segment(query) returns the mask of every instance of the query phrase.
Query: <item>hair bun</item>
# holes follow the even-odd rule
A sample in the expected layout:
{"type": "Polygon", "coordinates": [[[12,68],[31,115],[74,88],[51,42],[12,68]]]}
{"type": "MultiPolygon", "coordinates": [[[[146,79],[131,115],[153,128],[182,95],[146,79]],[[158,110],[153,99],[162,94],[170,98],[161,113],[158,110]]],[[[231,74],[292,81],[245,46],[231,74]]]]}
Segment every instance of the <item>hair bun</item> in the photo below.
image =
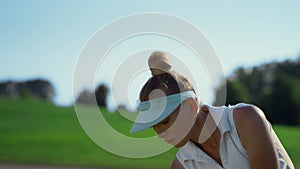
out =
{"type": "Polygon", "coordinates": [[[170,72],[172,67],[170,63],[169,59],[166,53],[159,51],[154,51],[150,56],[148,60],[148,64],[152,74],[152,76],[158,75],[163,73],[170,72]]]}

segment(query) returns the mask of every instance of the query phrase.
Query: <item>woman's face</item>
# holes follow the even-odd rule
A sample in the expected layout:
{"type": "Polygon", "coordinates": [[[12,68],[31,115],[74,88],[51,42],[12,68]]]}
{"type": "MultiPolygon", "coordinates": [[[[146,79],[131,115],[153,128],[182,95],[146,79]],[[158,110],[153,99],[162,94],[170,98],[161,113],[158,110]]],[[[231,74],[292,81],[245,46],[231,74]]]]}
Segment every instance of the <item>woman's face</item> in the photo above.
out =
{"type": "Polygon", "coordinates": [[[153,128],[158,135],[159,138],[163,138],[168,143],[173,145],[178,148],[183,146],[190,138],[191,129],[193,128],[196,119],[195,114],[190,106],[189,102],[190,102],[192,98],[186,100],[179,106],[165,119],[159,123],[154,126],[153,127],[153,128]]]}

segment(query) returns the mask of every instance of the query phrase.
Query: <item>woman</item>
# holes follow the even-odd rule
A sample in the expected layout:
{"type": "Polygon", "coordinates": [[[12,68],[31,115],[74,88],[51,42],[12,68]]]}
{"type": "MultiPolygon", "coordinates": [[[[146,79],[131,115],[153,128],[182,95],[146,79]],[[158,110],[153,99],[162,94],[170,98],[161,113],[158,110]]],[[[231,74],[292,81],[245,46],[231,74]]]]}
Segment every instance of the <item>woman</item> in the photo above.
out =
{"type": "Polygon", "coordinates": [[[263,112],[256,106],[248,104],[239,104],[232,106],[227,106],[215,107],[199,102],[194,89],[188,79],[174,71],[172,72],[170,63],[165,53],[158,51],[151,54],[148,63],[152,73],[152,76],[143,87],[140,93],[139,115],[130,133],[132,133],[152,127],[158,135],[158,137],[173,145],[179,149],[175,157],[171,166],[172,169],[187,168],[216,169],[224,168],[231,169],[278,169],[295,169],[288,155],[273,130],[270,124],[265,117],[263,112]]]}

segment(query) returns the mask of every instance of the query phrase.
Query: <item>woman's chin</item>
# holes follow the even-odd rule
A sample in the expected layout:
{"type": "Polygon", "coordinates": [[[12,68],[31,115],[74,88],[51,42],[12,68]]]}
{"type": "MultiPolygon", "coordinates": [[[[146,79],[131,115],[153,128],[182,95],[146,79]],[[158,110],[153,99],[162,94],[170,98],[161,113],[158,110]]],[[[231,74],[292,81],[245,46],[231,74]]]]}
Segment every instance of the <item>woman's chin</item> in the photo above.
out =
{"type": "Polygon", "coordinates": [[[175,146],[176,148],[180,148],[184,146],[187,142],[182,142],[184,143],[180,143],[175,146]]]}
{"type": "Polygon", "coordinates": [[[186,141],[181,141],[178,143],[173,143],[167,142],[177,148],[181,148],[183,146],[188,142],[186,141]]]}
{"type": "Polygon", "coordinates": [[[177,140],[176,138],[164,138],[164,141],[167,142],[167,143],[172,145],[177,148],[181,148],[183,146],[187,143],[188,139],[185,138],[181,140],[177,140]]]}

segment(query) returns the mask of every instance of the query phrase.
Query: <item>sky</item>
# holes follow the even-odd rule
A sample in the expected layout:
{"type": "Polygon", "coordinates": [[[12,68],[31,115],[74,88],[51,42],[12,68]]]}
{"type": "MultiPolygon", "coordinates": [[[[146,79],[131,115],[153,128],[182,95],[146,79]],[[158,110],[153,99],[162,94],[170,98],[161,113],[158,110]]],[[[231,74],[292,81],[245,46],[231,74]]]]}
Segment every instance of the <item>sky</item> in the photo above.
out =
{"type": "MultiPolygon", "coordinates": [[[[29,0],[25,1],[11,0],[0,0],[0,69],[0,81],[11,80],[19,81],[37,78],[43,78],[52,82],[55,88],[55,104],[60,105],[71,105],[73,96],[73,77],[77,62],[82,50],[92,36],[102,28],[119,19],[135,14],[151,12],[163,13],[182,18],[196,27],[207,37],[216,50],[226,76],[230,76],[237,67],[248,67],[274,61],[280,61],[297,58],[300,54],[300,1],[295,1],[195,1],[160,1],[156,0],[146,1],[142,0],[104,1],[93,0],[88,1],[54,0],[50,1],[42,0],[29,0]]],[[[95,84],[105,83],[113,86],[110,77],[114,76],[116,69],[108,68],[119,64],[125,59],[119,55],[131,53],[150,48],[168,48],[172,52],[171,44],[178,45],[171,39],[147,35],[130,39],[115,48],[106,56],[111,58],[106,62],[109,67],[98,67],[95,84]],[[140,49],[126,51],[131,45],[140,46],[140,49]]],[[[129,90],[130,104],[137,99],[141,84],[150,76],[149,70],[134,80],[135,85],[129,90]]],[[[202,96],[209,102],[213,99],[210,92],[203,87],[202,96]]],[[[82,88],[75,89],[75,97],[84,87],[92,88],[83,84],[82,88]]],[[[126,98],[115,99],[127,105],[126,98]]],[[[184,63],[185,58],[177,58],[184,63]]],[[[112,98],[108,103],[112,106],[112,98]]],[[[119,98],[124,94],[117,94],[119,98]]],[[[192,62],[187,60],[187,65],[192,62]]]]}

